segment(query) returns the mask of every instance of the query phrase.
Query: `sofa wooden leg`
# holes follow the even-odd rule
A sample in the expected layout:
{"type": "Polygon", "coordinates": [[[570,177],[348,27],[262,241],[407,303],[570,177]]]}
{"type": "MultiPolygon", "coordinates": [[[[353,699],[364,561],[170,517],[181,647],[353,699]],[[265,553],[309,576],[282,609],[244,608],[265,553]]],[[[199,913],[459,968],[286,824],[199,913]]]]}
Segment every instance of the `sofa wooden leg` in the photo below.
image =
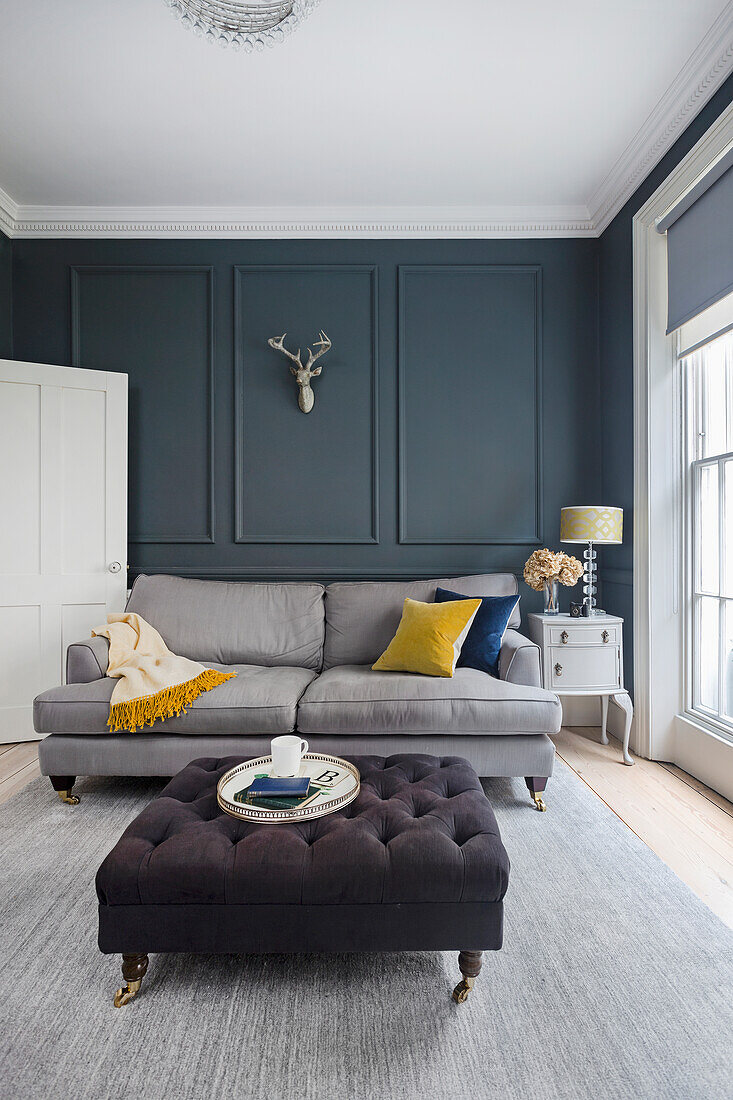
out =
{"type": "Polygon", "coordinates": [[[122,954],[122,974],[126,984],[124,988],[117,989],[114,998],[114,1007],[121,1007],[129,1003],[139,992],[143,978],[147,972],[149,959],[147,954],[122,954]]]}
{"type": "Polygon", "coordinates": [[[77,805],[80,800],[78,796],[72,794],[72,789],[76,780],[76,776],[61,776],[53,775],[49,777],[53,787],[63,802],[70,805],[77,805]]]}
{"type": "Polygon", "coordinates": [[[545,812],[547,807],[542,796],[548,781],[547,777],[525,777],[525,781],[528,789],[538,811],[545,812]]]}
{"type": "Polygon", "coordinates": [[[461,951],[458,958],[458,965],[464,979],[455,987],[452,995],[455,1002],[460,1004],[466,1000],[482,967],[483,951],[461,951]]]}

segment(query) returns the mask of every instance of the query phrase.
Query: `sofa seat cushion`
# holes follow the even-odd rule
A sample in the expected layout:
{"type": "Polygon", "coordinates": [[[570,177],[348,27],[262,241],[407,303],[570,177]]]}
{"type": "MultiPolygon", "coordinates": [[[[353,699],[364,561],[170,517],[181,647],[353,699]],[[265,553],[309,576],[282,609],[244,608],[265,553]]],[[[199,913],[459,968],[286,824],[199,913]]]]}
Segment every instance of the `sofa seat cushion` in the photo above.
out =
{"type": "Polygon", "coordinates": [[[408,673],[378,672],[365,665],[343,665],[325,671],[307,687],[298,707],[298,730],[304,734],[331,733],[427,733],[455,731],[480,734],[531,733],[554,734],[560,730],[562,711],[557,695],[542,689],[504,682],[476,669],[458,668],[452,678],[439,678],[408,673]]]}
{"type": "MultiPolygon", "coordinates": [[[[315,674],[312,670],[293,667],[268,667],[253,665],[221,665],[206,661],[208,667],[237,672],[236,677],[203,694],[191,704],[186,713],[144,727],[139,733],[232,734],[282,734],[294,731],[298,701],[315,674]]],[[[111,695],[117,681],[109,676],[89,683],[66,685],[43,692],[34,700],[34,726],[38,733],[109,734],[107,723],[111,695]]]]}

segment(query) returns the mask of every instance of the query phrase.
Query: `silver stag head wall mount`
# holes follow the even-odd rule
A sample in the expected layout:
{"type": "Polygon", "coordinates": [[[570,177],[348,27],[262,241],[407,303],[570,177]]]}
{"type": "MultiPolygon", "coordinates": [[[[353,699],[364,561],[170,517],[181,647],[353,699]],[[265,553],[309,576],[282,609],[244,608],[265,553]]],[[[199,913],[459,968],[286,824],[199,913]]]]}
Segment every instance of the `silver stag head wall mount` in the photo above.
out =
{"type": "Polygon", "coordinates": [[[300,358],[300,347],[295,355],[284,347],[285,332],[280,338],[270,338],[268,342],[269,346],[287,356],[296,365],[290,367],[291,372],[295,377],[299,387],[298,403],[302,412],[308,413],[312,410],[315,398],[311,385],[311,379],[320,375],[322,370],[322,366],[314,367],[315,362],[332,347],[331,342],[324,332],[320,331],[318,340],[314,342],[315,353],[308,347],[308,360],[304,367],[300,358]]]}

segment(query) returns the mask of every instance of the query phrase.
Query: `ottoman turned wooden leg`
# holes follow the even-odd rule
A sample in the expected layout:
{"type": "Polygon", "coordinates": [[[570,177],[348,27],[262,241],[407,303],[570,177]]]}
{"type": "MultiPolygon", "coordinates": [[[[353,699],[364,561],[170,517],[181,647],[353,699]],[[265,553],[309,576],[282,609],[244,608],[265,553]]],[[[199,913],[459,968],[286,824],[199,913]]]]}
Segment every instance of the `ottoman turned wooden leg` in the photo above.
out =
{"type": "Polygon", "coordinates": [[[466,1000],[482,967],[483,951],[461,951],[458,958],[458,962],[463,978],[455,988],[452,995],[455,1002],[460,1004],[466,1000]]]}
{"type": "Polygon", "coordinates": [[[53,788],[58,794],[62,802],[71,805],[77,805],[80,800],[78,796],[72,794],[71,792],[77,776],[59,776],[53,775],[48,778],[50,778],[53,788]]]}
{"type": "Polygon", "coordinates": [[[143,978],[148,968],[148,954],[122,954],[122,975],[126,982],[126,986],[117,990],[114,997],[114,1007],[120,1007],[129,1003],[139,992],[143,978]]]}

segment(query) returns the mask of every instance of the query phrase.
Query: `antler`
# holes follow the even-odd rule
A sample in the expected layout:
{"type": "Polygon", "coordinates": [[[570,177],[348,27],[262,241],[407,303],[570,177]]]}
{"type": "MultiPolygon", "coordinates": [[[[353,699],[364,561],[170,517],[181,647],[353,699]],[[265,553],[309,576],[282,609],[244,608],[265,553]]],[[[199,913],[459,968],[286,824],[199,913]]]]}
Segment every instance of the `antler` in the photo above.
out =
{"type": "Polygon", "coordinates": [[[297,353],[294,354],[286,349],[283,342],[287,333],[285,333],[279,338],[268,338],[268,344],[274,349],[280,351],[294,362],[296,363],[299,369],[303,369],[300,354],[301,349],[299,348],[297,353]]]}
{"type": "MultiPolygon", "coordinates": [[[[328,351],[332,345],[330,340],[322,329],[318,340],[314,342],[314,347],[321,348],[314,354],[308,346],[308,360],[306,364],[306,369],[310,370],[317,359],[328,351]]],[[[318,368],[316,373],[320,373],[321,368],[318,368]]]]}

